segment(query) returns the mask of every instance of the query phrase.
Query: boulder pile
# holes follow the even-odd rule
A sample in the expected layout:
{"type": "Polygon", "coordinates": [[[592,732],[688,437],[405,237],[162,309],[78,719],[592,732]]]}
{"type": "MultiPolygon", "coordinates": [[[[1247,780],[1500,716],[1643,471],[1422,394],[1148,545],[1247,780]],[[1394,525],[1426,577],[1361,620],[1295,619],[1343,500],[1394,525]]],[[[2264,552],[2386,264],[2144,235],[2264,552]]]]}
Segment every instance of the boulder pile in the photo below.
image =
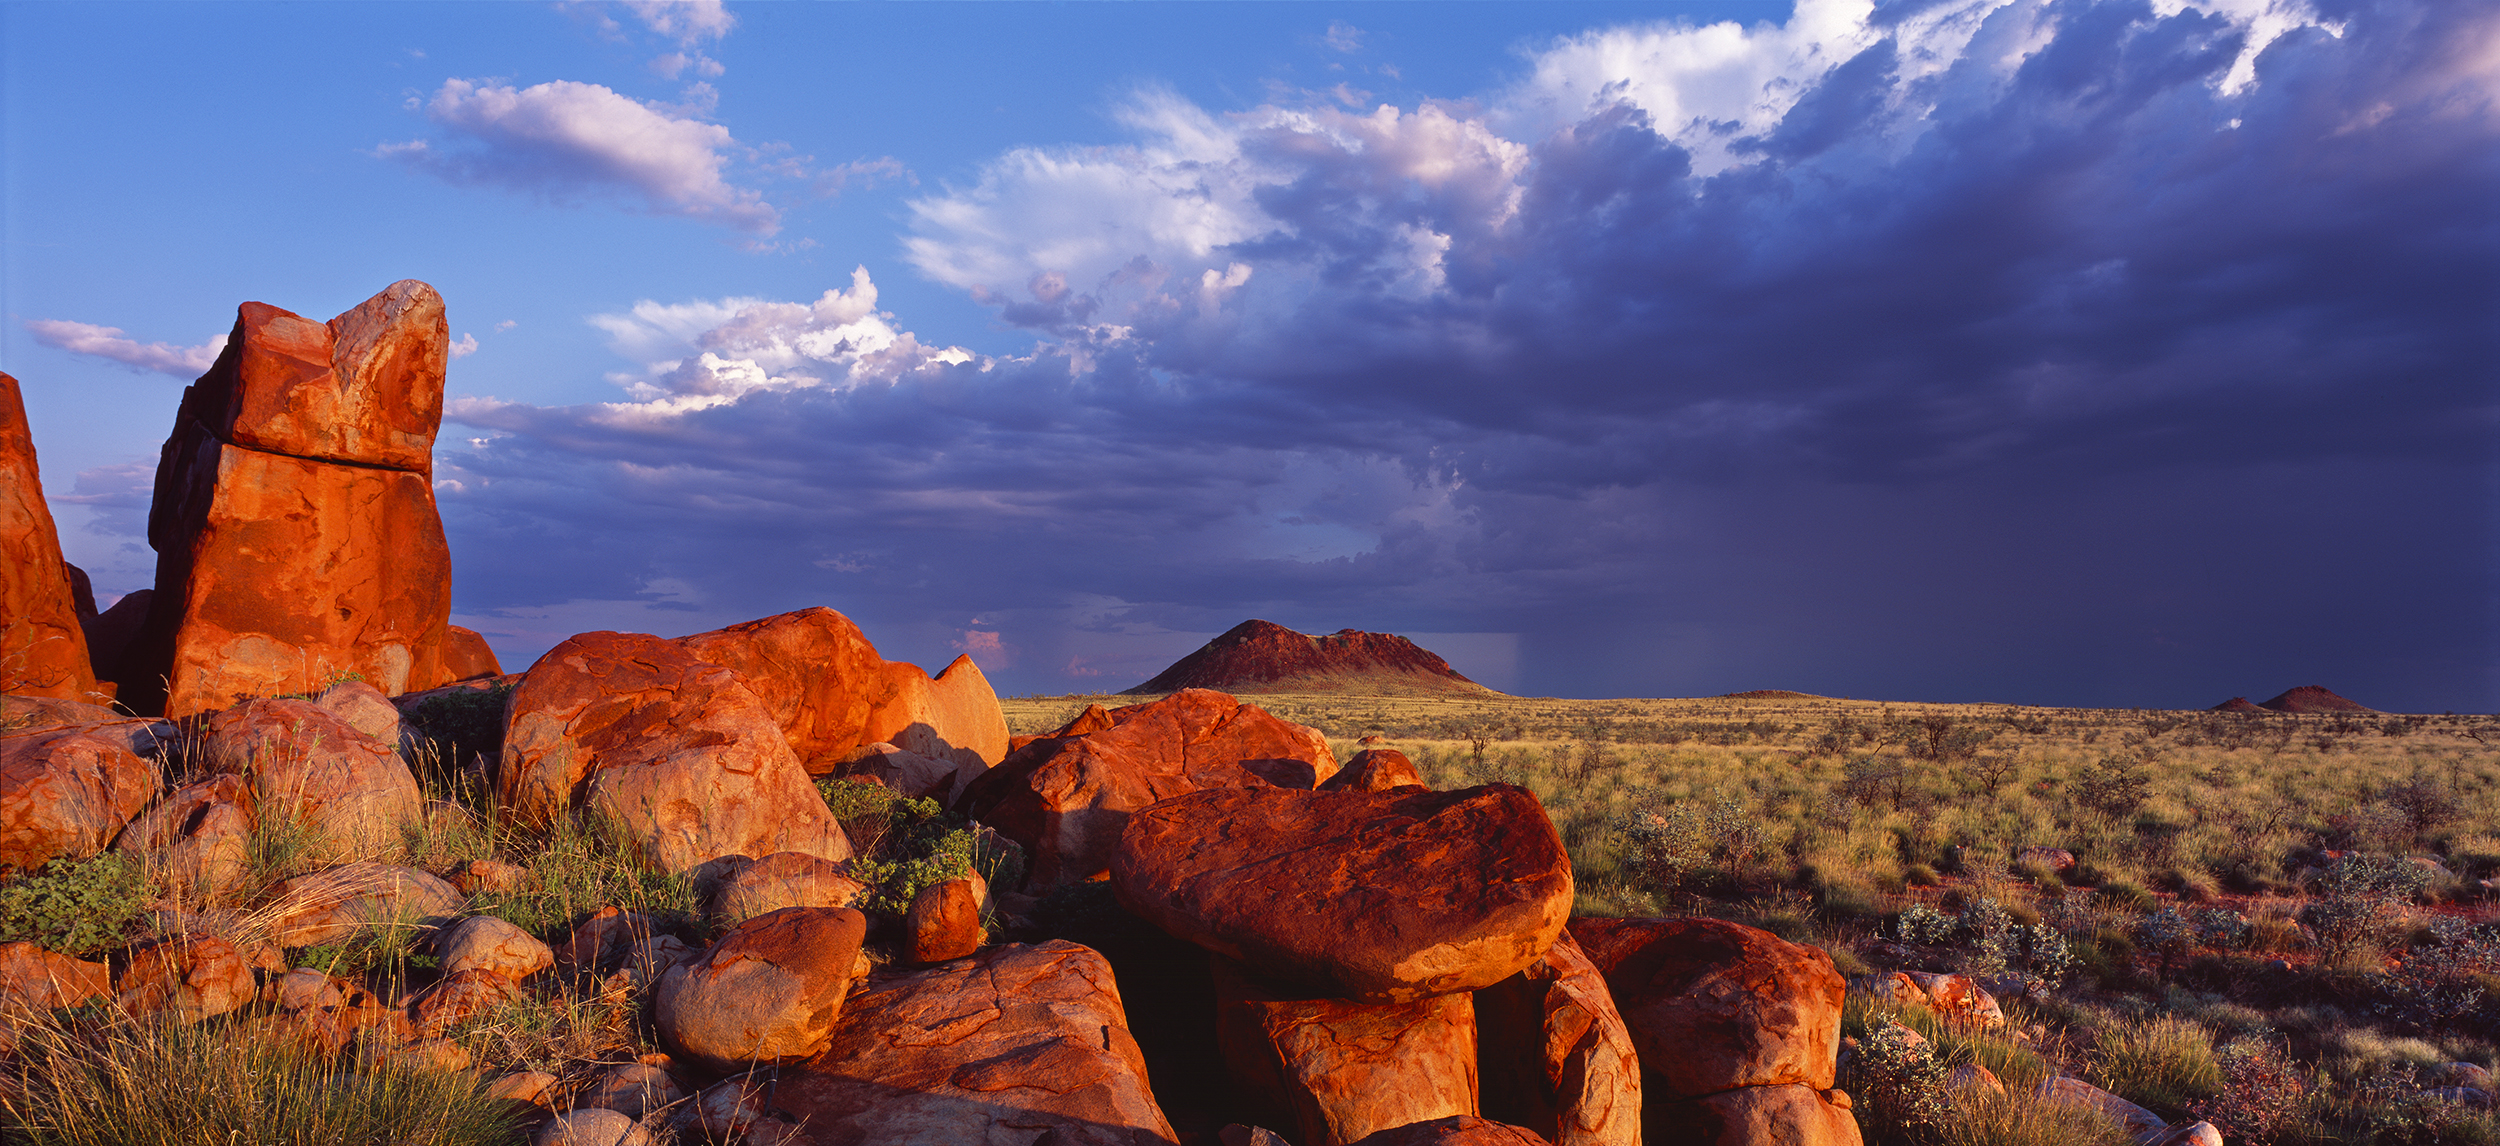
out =
{"type": "Polygon", "coordinates": [[[1750,928],[1708,920],[1574,920],[1572,864],[1536,796],[1505,783],[1437,792],[1394,750],[1363,751],[1342,768],[1324,735],[1206,688],[1083,715],[1050,735],[1012,742],[992,687],[968,658],[935,674],[883,658],[848,617],[816,607],[685,637],[583,632],[508,676],[479,636],[448,625],[450,567],[429,478],[447,353],[442,299],[407,280],[325,324],[247,303],[217,364],[188,390],[156,478],[156,583],[98,614],[51,533],[14,380],[0,374],[0,657],[0,880],[87,878],[126,862],[149,900],[0,946],[0,1054],[54,1009],[108,1001],[130,1015],[226,1024],[377,1069],[474,1072],[480,1099],[525,1112],[539,1142],[980,1143],[1556,1144],[1858,1142],[1847,1096],[1834,1089],[1841,983],[1827,956],[1750,928]],[[659,1050],[605,1050],[543,1073],[507,1053],[528,1009],[612,1015],[620,1030],[655,1031],[659,1050]],[[1067,935],[1105,925],[1134,940],[1098,948],[1067,935]],[[902,836],[952,847],[895,858],[902,836]],[[351,953],[399,961],[368,976],[351,953]],[[858,820],[867,805],[917,818],[858,820]],[[1148,1064],[1201,1063],[1200,1079],[1148,1064]],[[1194,1096],[1167,1109],[1156,1085],[1194,1096]]]}

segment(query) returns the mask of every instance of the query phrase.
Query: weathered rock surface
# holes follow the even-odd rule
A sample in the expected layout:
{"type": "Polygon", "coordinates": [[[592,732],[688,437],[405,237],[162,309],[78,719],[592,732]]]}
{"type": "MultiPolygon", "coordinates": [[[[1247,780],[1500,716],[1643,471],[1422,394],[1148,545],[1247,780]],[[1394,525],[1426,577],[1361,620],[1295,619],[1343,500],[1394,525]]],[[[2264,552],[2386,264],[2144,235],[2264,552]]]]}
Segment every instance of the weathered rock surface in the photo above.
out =
{"type": "Polygon", "coordinates": [[[1481,1111],[1489,1117],[1535,1130],[1557,1146],[1636,1146],[1641,1140],[1642,1095],[1639,1065],[1630,1034],[1599,972],[1566,931],[1544,955],[1519,974],[1476,993],[1481,1072],[1481,1111]]]}
{"type": "Polygon", "coordinates": [[[46,950],[31,942],[0,943],[0,1017],[18,1011],[43,1011],[78,1005],[111,993],[110,967],[100,962],[89,962],[46,950]]]}
{"type": "Polygon", "coordinates": [[[602,1070],[585,1089],[573,1096],[576,1107],[614,1110],[638,1121],[689,1096],[686,1087],[664,1068],[650,1063],[619,1063],[602,1070]]]}
{"type": "Polygon", "coordinates": [[[161,942],[137,951],[117,982],[119,1005],[133,1015],[171,1014],[189,1024],[237,1010],[254,999],[256,991],[252,965],[240,946],[221,936],[203,935],[161,942]]]}
{"type": "Polygon", "coordinates": [[[1362,1139],[1353,1146],[1547,1146],[1546,1140],[1530,1130],[1477,1117],[1459,1116],[1438,1119],[1380,1131],[1362,1139]]]}
{"type": "Polygon", "coordinates": [[[1034,946],[1008,944],[926,970],[870,976],[846,1003],[829,1051],[782,1073],[777,1102],[803,1125],[796,1142],[827,1146],[1026,1146],[1039,1140],[1058,1146],[1136,1146],[1177,1141],[1155,1103],[1107,961],[1089,948],[1056,940],[1034,946]]]}
{"type": "Polygon", "coordinates": [[[969,656],[960,656],[933,679],[908,663],[889,662],[884,670],[892,691],[868,716],[862,742],[885,742],[923,756],[952,761],[962,772],[976,774],[1000,763],[1006,755],[1009,736],[993,687],[969,656]]]}
{"type": "Polygon", "coordinates": [[[850,846],[765,704],[727,669],[697,659],[680,644],[645,635],[598,632],[571,637],[540,659],[510,696],[498,788],[506,807],[525,822],[543,823],[585,807],[625,825],[650,865],[662,871],[685,871],[719,856],[799,851],[837,862],[850,857],[850,846]]]}
{"type": "Polygon", "coordinates": [[[1629,1029],[1643,1069],[1664,1088],[1644,1086],[1644,1104],[1701,1097],[1736,1088],[1798,1084],[1817,1092],[1834,1086],[1844,982],[1825,952],[1788,942],[1759,929],[1702,918],[1666,920],[1580,918],[1571,921],[1570,933],[1602,974],[1629,1029]]]}
{"type": "Polygon", "coordinates": [[[1160,800],[1204,789],[1277,785],[1309,789],[1336,773],[1336,763],[1323,736],[1217,692],[1188,689],[1162,700],[1112,711],[1112,726],[1081,735],[1036,741],[968,785],[957,806],[1025,847],[1030,863],[1029,889],[1036,891],[1096,877],[1108,870],[1129,815],[1160,800]]]}
{"type": "Polygon", "coordinates": [[[259,698],[210,715],[204,723],[196,745],[204,762],[218,771],[249,776],[253,786],[255,816],[290,820],[305,828],[315,854],[337,860],[394,858],[403,848],[407,833],[423,828],[424,802],[420,787],[394,745],[376,740],[353,727],[339,713],[308,700],[259,698]]]}
{"type": "Polygon", "coordinates": [[[533,1146],[648,1146],[654,1139],[636,1120],[614,1110],[594,1107],[561,1113],[539,1128],[532,1140],[533,1146]]]}
{"type": "Polygon", "coordinates": [[[401,743],[402,721],[398,708],[379,689],[361,680],[339,682],[322,691],[312,702],[334,713],[345,723],[378,743],[396,748],[401,743]]]}
{"type": "Polygon", "coordinates": [[[1235,1083],[1256,1096],[1267,1111],[1290,1114],[1296,1141],[1308,1146],[1341,1146],[1382,1130],[1445,1117],[1477,1114],[1477,1031],[1471,995],[1451,994],[1402,1003],[1362,1003],[1330,998],[1292,998],[1254,983],[1240,966],[1221,960],[1216,964],[1216,1031],[1235,1083]]]}
{"type": "Polygon", "coordinates": [[[515,980],[497,971],[477,966],[453,971],[409,999],[406,1008],[415,1033],[424,1037],[439,1037],[461,1025],[526,997],[515,980]]]}
{"type": "Polygon", "coordinates": [[[978,875],[930,884],[916,893],[904,919],[906,955],[911,962],[936,963],[968,956],[978,949],[985,938],[980,916],[981,903],[988,893],[985,883],[978,875]]]}
{"type": "Polygon", "coordinates": [[[456,625],[447,625],[441,655],[441,677],[446,681],[460,681],[502,675],[503,671],[495,652],[482,635],[470,629],[456,625]]]}
{"type": "Polygon", "coordinates": [[[2209,1122],[2197,1121],[2174,1127],[2149,1142],[2147,1146],[2224,1146],[2224,1139],[2220,1131],[2209,1122]]]}
{"type": "Polygon", "coordinates": [[[127,736],[117,737],[110,726],[52,725],[0,735],[0,865],[30,869],[56,857],[82,858],[99,853],[154,795],[159,782],[156,766],[129,751],[127,736]]]}
{"type": "Polygon", "coordinates": [[[1831,1101],[1826,1094],[1801,1083],[1743,1087],[1697,1099],[1683,1100],[1662,1112],[1665,1120],[1682,1128],[1674,1138],[1653,1137],[1652,1141],[1690,1142],[1702,1146],[1861,1146],[1862,1136],[1850,1108],[1831,1101]]]}
{"type": "Polygon", "coordinates": [[[437,876],[413,868],[357,861],[294,877],[275,885],[264,911],[273,940],[285,947],[321,946],[338,942],[365,928],[391,927],[431,929],[458,916],[462,900],[454,887],[437,876]]]}
{"type": "Polygon", "coordinates": [[[1899,972],[1915,983],[1924,997],[1925,1005],[1950,1022],[1988,1029],[2004,1026],[2006,1020],[1998,1001],[1975,980],[1966,975],[1914,972],[1899,972]]]}
{"type": "Polygon", "coordinates": [[[748,861],[744,856],[726,857],[713,863],[722,867],[708,896],[707,913],[716,926],[729,926],[784,907],[853,907],[867,893],[867,885],[847,874],[842,866],[804,852],[781,852],[748,861]]]}
{"type": "Polygon", "coordinates": [[[33,441],[17,379],[0,371],[0,692],[86,701],[97,691],[84,628],[77,610],[68,567],[61,554],[55,524],[43,494],[33,441]]]}
{"type": "Polygon", "coordinates": [[[1444,793],[1407,788],[1386,792],[1310,792],[1270,787],[1213,789],[1173,797],[1131,815],[1111,875],[1121,905],[1175,935],[1252,966],[1266,977],[1344,999],[1396,1002],[1487,987],[1527,968],[1560,936],[1573,898],[1570,865],[1558,835],[1531,793],[1511,785],[1492,785],[1444,793]]]}
{"type": "Polygon", "coordinates": [[[871,711],[889,700],[893,687],[886,677],[886,663],[852,621],[832,608],[814,607],[685,637],[675,642],[701,661],[730,668],[779,718],[790,746],[811,773],[828,773],[859,745],[882,738],[866,734],[871,711]]]}
{"type": "Polygon", "coordinates": [[[1355,754],[1337,774],[1321,785],[1321,790],[1345,790],[1377,792],[1408,785],[1422,786],[1424,782],[1419,771],[1411,761],[1400,752],[1387,749],[1368,749],[1355,754]]]}
{"type": "Polygon", "coordinates": [[[865,936],[866,916],[853,909],[794,907],[773,911],[738,924],[697,958],[670,970],[660,981],[653,1013],[661,1033],[676,1052],[700,1064],[723,1072],[749,1065],[806,1056],[823,1049],[830,1038],[865,936]]]}
{"type": "Polygon", "coordinates": [[[472,916],[443,927],[436,937],[435,947],[442,971],[448,975],[471,969],[493,971],[517,983],[553,966],[554,954],[550,947],[513,923],[491,916],[472,916]]]}
{"type": "Polygon", "coordinates": [[[450,601],[449,553],[430,487],[431,446],[439,420],[448,341],[440,297],[427,285],[406,279],[325,325],[261,303],[245,303],[218,362],[188,389],[159,464],[148,538],[160,556],[149,616],[119,669],[123,700],[139,712],[183,715],[222,708],[248,696],[309,690],[351,672],[391,695],[434,686],[444,681],[441,659],[450,601]]]}
{"type": "Polygon", "coordinates": [[[114,846],[140,855],[157,878],[178,898],[212,900],[240,887],[249,870],[249,850],[254,792],[249,777],[226,773],[191,783],[158,800],[125,828],[114,846]]]}

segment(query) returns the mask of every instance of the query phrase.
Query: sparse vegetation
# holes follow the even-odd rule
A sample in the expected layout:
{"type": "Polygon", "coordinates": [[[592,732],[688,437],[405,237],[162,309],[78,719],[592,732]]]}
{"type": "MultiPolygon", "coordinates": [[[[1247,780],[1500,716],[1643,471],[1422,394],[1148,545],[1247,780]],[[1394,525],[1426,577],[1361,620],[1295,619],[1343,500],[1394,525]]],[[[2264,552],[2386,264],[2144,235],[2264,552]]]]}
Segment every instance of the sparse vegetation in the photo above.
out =
{"type": "MultiPolygon", "coordinates": [[[[1949,1028],[1916,1008],[1890,1012],[1853,993],[1845,1031],[1863,1040],[1878,1017],[1924,1036],[1938,1065],[1984,1064],[2008,1085],[2006,1096],[1953,1095],[1940,1122],[1860,1097],[1870,1143],[2055,1144],[2127,1141],[2100,1115],[2032,1101],[2028,1088],[2051,1071],[2099,1082],[2170,1117],[2214,1120],[2233,1144],[2500,1143],[2494,1113],[2432,1098],[2438,1064],[2500,1059],[2500,899],[2479,883],[2500,876],[2500,717],[2232,713],[1876,703],[1790,695],[1682,700],[1249,697],[1278,715],[1322,730],[1343,760],[1365,736],[1408,754],[1434,786],[1516,782],[1539,795],[1572,853],[1582,914],[1704,913],[1754,924],[1827,949],[1845,973],[1895,968],[2018,975],[2033,989],[1996,1033],[1949,1028]],[[2027,847],[2065,848],[2078,862],[2061,871],[2022,856],[2027,847]]],[[[1073,697],[1007,701],[1012,731],[1045,732],[1089,702],[1115,707],[1134,698],[1073,697]]]]}

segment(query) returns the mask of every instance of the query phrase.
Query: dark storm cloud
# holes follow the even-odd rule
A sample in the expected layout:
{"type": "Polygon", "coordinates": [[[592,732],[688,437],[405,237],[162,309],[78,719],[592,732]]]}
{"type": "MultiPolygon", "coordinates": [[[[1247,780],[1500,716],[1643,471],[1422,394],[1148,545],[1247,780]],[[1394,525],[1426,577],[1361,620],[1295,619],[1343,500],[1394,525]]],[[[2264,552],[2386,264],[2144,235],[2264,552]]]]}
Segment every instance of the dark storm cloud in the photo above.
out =
{"type": "Polygon", "coordinates": [[[1216,116],[1152,93],[1128,111],[1135,148],[1003,156],[979,184],[920,202],[911,258],[1045,339],[1030,357],[987,360],[916,341],[861,279],[822,301],[614,321],[620,350],[649,365],[626,404],[557,410],[473,402],[455,415],[501,436],[445,462],[465,602],[516,609],[574,598],[655,602],[717,621],[828,602],[935,649],[977,624],[1024,650],[1006,686],[1063,689],[1128,641],[1219,630],[1250,614],[1308,627],[1524,632],[1529,690],[1618,693],[1796,686],[1843,693],[2186,705],[2286,687],[2307,671],[2388,708],[2493,704],[2491,479],[2500,186],[2494,17],[2469,5],[2335,4],[2262,45],[2255,25],[2191,8],[2161,16],[2142,3],[1945,4],[1835,21],[1827,4],[1747,40],[1758,75],[1588,74],[1581,59],[1673,59],[1686,29],[1624,29],[1554,46],[1508,103],[1551,119],[1438,105],[1360,115],[1314,106],[1216,116]],[[671,322],[707,331],[677,344],[647,333],[671,322]],[[1652,52],[1579,52],[1607,35],[1652,52]]]}

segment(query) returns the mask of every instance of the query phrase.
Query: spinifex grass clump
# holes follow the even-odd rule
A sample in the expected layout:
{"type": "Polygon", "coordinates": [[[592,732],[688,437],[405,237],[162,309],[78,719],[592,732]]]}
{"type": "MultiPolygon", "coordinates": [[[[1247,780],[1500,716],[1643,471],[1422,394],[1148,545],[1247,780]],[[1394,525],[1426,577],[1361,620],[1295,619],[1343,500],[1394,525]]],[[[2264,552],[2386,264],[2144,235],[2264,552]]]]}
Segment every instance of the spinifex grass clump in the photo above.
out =
{"type": "Polygon", "coordinates": [[[507,843],[526,863],[530,874],[511,890],[481,893],[471,904],[471,913],[497,916],[541,937],[558,937],[586,916],[608,905],[647,915],[663,928],[693,936],[698,905],[692,883],[685,875],[656,872],[642,862],[630,831],[607,818],[586,814],[580,817],[560,817],[539,834],[515,834],[507,843]]]}
{"type": "Polygon", "coordinates": [[[383,1060],[313,1054],[268,1036],[254,1023],[219,1021],[186,1026],[168,1019],[135,1020],[95,1013],[62,1021],[40,1021],[19,1031],[20,1052],[9,1067],[9,1086],[0,1087],[0,1122],[7,1141],[36,1146],[368,1146],[503,1146],[517,1136],[513,1105],[485,1098],[479,1078],[468,1073],[415,1070],[383,1060]]]}

